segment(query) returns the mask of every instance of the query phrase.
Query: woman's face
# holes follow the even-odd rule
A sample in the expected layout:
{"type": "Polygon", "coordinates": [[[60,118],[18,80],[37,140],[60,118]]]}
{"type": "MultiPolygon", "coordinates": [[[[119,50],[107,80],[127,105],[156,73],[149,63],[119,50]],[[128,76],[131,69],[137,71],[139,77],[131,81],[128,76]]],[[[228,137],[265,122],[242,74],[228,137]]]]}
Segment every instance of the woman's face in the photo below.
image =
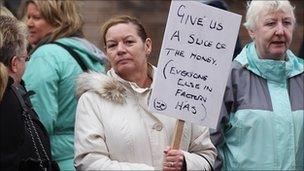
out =
{"type": "Polygon", "coordinates": [[[42,16],[39,9],[38,8],[35,4],[31,3],[29,3],[27,7],[27,19],[26,23],[29,30],[28,40],[31,45],[35,45],[48,34],[52,32],[54,29],[54,27],[49,24],[42,16]]]}
{"type": "Polygon", "coordinates": [[[249,31],[249,33],[254,40],[258,55],[261,58],[281,60],[285,58],[285,53],[289,47],[291,43],[294,26],[294,22],[291,14],[287,14],[281,11],[273,12],[270,13],[264,12],[260,15],[260,19],[257,22],[255,28],[249,31]]]}
{"type": "Polygon", "coordinates": [[[112,67],[118,75],[132,74],[135,72],[142,72],[147,62],[147,55],[151,52],[152,44],[151,39],[147,38],[144,43],[139,36],[135,25],[131,23],[126,24],[124,23],[120,23],[109,28],[105,36],[106,46],[106,53],[112,67]]]}

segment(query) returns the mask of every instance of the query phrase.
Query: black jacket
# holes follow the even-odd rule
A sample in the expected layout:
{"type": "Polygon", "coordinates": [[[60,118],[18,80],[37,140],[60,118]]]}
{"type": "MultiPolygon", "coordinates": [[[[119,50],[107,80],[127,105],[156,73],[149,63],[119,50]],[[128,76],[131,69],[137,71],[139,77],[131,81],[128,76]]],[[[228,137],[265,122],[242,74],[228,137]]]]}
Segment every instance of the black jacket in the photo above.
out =
{"type": "MultiPolygon", "coordinates": [[[[49,161],[52,161],[49,138],[47,132],[42,124],[39,120],[37,115],[32,108],[28,95],[23,84],[16,86],[12,87],[13,79],[9,78],[8,84],[4,93],[2,101],[0,103],[0,170],[6,170],[4,171],[13,170],[40,170],[40,164],[45,165],[51,165],[49,161]],[[27,112],[24,112],[24,109],[16,93],[18,93],[24,102],[27,112]],[[45,161],[42,163],[38,161],[45,161]],[[39,139],[37,136],[38,133],[39,139]]],[[[59,168],[48,169],[51,170],[55,170],[59,168]]]]}

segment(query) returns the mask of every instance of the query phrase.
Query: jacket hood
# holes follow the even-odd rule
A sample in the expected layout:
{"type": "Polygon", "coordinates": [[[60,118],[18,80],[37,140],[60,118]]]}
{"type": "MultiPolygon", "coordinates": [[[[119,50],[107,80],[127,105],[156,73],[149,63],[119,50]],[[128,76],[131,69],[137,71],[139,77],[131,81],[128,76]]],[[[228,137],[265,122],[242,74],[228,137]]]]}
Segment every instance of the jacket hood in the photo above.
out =
{"type": "Polygon", "coordinates": [[[98,61],[103,64],[105,64],[107,59],[104,53],[92,43],[87,40],[83,38],[75,37],[71,37],[69,38],[62,38],[57,40],[57,41],[69,46],[74,49],[81,52],[82,53],[87,54],[90,58],[98,61]]]}
{"type": "Polygon", "coordinates": [[[86,92],[93,92],[99,95],[106,100],[110,101],[115,103],[122,104],[125,102],[125,95],[126,89],[115,79],[104,74],[91,71],[89,73],[85,72],[78,77],[76,81],[77,86],[76,89],[77,98],[78,98],[83,94],[86,92]]]}

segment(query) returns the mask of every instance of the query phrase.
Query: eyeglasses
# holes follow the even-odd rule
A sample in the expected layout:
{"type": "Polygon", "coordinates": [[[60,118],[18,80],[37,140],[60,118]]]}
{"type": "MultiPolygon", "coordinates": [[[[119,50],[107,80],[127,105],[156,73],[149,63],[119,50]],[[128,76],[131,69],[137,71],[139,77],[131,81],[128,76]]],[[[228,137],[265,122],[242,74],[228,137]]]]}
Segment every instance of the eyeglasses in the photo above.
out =
{"type": "Polygon", "coordinates": [[[25,61],[29,61],[30,57],[29,59],[29,55],[25,54],[18,57],[21,58],[25,60],[25,61]]]}

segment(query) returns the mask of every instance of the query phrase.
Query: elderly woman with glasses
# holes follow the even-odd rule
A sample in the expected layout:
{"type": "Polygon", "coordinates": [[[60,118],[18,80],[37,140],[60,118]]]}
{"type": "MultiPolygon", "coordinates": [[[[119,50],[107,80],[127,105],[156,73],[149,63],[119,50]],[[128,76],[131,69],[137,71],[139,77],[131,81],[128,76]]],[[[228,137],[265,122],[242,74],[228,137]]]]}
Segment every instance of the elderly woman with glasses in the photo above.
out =
{"type": "Polygon", "coordinates": [[[50,148],[50,144],[48,135],[46,131],[32,107],[28,97],[29,93],[25,89],[23,82],[21,78],[25,69],[25,61],[27,57],[26,47],[27,45],[26,35],[27,31],[25,25],[14,18],[9,16],[4,16],[1,7],[0,24],[0,81],[1,83],[0,96],[0,162],[1,170],[40,170],[55,171],[59,169],[56,162],[52,162],[52,158],[50,148]]]}

